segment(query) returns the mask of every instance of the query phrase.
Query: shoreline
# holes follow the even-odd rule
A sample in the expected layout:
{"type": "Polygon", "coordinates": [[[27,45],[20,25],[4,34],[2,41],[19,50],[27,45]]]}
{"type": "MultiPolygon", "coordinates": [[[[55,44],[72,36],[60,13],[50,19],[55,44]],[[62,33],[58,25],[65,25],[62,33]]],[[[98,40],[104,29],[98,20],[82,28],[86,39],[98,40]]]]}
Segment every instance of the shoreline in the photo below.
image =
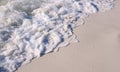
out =
{"type": "Polygon", "coordinates": [[[66,47],[62,48],[57,52],[47,54],[42,57],[35,59],[30,63],[19,68],[17,72],[37,72],[41,71],[46,72],[120,72],[120,68],[119,70],[120,64],[120,43],[120,24],[119,26],[120,20],[119,21],[120,13],[119,15],[120,11],[120,1],[116,0],[116,4],[114,8],[111,10],[107,11],[103,13],[99,13],[90,15],[88,18],[86,18],[85,24],[74,29],[74,32],[77,36],[80,41],[79,43],[73,43],[66,47]]]}

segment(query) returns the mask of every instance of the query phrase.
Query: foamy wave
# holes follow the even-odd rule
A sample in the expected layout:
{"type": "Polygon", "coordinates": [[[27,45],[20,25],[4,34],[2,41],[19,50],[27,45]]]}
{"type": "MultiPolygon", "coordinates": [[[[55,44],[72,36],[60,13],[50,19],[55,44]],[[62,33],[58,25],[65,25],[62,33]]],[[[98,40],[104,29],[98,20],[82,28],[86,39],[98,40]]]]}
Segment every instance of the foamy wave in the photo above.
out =
{"type": "Polygon", "coordinates": [[[113,0],[0,0],[0,72],[12,72],[19,68],[22,65],[28,63],[33,59],[37,57],[39,57],[46,54],[50,52],[56,51],[61,47],[66,46],[72,42],[75,41],[77,41],[76,37],[73,32],[73,28],[77,26],[76,21],[79,19],[81,23],[79,24],[82,24],[84,19],[90,14],[93,13],[99,12],[103,12],[107,10],[110,10],[113,6],[113,0]]]}

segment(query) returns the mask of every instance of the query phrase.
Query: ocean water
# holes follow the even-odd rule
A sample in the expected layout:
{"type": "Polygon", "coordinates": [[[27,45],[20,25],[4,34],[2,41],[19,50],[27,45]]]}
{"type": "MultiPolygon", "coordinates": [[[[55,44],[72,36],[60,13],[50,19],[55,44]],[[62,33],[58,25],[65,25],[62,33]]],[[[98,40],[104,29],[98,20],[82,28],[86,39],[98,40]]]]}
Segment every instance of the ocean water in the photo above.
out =
{"type": "Polygon", "coordinates": [[[85,20],[88,16],[88,15],[99,12],[104,12],[113,8],[114,0],[0,0],[0,72],[12,72],[16,71],[19,67],[25,64],[30,62],[35,58],[40,57],[48,53],[56,51],[60,48],[68,45],[72,43],[73,42],[78,42],[78,41],[75,34],[73,33],[73,29],[78,26],[82,25],[84,22],[84,18],[85,20]],[[77,24],[77,22],[79,19],[79,24],[77,24]]]}

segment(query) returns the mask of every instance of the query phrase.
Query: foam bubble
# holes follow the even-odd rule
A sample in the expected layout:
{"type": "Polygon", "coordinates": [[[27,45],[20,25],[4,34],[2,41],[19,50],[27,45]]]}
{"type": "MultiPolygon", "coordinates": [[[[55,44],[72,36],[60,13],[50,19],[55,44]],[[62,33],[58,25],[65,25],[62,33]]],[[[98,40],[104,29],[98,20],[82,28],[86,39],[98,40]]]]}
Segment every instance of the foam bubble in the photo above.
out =
{"type": "Polygon", "coordinates": [[[82,25],[84,23],[84,19],[90,14],[99,12],[103,12],[107,10],[110,10],[113,6],[113,0],[0,0],[0,72],[12,72],[16,70],[22,65],[28,63],[33,59],[37,57],[39,57],[48,53],[56,51],[61,47],[66,46],[75,41],[76,42],[78,41],[75,34],[73,32],[73,28],[75,28],[77,26],[76,21],[79,19],[82,25]]]}

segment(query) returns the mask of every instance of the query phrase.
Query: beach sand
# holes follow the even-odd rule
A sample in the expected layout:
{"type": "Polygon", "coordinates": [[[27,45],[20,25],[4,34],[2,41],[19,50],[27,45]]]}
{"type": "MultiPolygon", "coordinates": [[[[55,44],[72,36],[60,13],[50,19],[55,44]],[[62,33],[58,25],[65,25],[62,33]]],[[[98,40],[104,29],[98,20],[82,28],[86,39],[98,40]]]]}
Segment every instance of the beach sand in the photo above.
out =
{"type": "Polygon", "coordinates": [[[74,31],[80,41],[79,43],[74,43],[66,47],[62,48],[57,52],[47,54],[42,57],[35,59],[30,63],[25,65],[20,68],[19,68],[17,72],[120,72],[120,0],[116,0],[115,5],[115,6],[111,11],[107,11],[104,13],[99,13],[90,15],[89,18],[87,18],[86,22],[83,26],[77,27],[74,31]]]}

